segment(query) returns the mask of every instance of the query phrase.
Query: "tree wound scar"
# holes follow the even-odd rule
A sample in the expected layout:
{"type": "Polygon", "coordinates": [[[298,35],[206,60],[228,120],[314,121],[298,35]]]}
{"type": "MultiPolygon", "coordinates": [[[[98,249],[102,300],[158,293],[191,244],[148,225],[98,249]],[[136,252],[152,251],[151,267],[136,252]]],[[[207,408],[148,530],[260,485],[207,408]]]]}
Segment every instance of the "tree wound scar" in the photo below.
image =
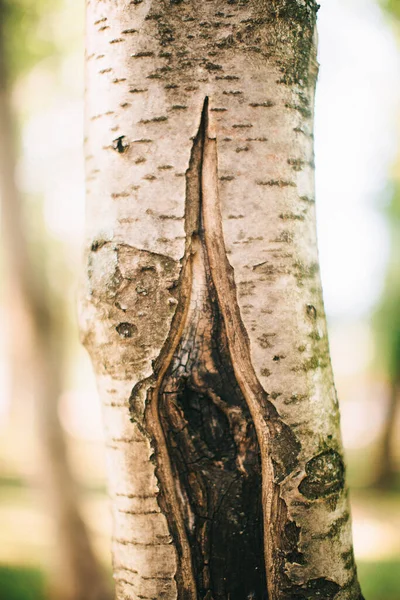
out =
{"type": "MultiPolygon", "coordinates": [[[[296,465],[299,445],[290,428],[282,422],[276,410],[258,381],[251,363],[248,338],[240,316],[232,270],[226,257],[218,201],[218,176],[215,133],[209,125],[209,105],[206,97],[198,132],[194,140],[186,180],[186,209],[185,214],[186,248],[180,280],[180,297],[167,341],[154,364],[155,384],[148,390],[145,417],[145,423],[155,449],[156,474],[159,484],[159,504],[167,519],[177,554],[176,584],[179,600],[227,600],[266,600],[269,577],[281,572],[281,587],[287,584],[284,573],[284,561],[300,561],[301,555],[297,550],[298,535],[296,525],[288,519],[286,507],[279,495],[279,483],[296,465]]],[[[134,388],[131,398],[132,408],[136,392],[134,388]]]]}

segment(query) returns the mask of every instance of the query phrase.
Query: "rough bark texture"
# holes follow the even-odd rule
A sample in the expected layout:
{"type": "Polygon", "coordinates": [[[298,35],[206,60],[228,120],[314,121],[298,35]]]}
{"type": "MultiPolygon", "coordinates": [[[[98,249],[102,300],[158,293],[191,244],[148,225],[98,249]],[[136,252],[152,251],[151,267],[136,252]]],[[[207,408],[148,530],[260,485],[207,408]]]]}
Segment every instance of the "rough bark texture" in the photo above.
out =
{"type": "Polygon", "coordinates": [[[87,102],[87,273],[81,313],[83,340],[92,357],[103,402],[109,453],[109,478],[114,516],[113,559],[118,598],[210,599],[361,599],[353,555],[348,500],[345,485],[337,399],[333,382],[319,276],[315,229],[312,116],[316,74],[315,35],[316,4],[309,0],[189,2],[149,0],[107,2],[88,1],[87,102]]]}

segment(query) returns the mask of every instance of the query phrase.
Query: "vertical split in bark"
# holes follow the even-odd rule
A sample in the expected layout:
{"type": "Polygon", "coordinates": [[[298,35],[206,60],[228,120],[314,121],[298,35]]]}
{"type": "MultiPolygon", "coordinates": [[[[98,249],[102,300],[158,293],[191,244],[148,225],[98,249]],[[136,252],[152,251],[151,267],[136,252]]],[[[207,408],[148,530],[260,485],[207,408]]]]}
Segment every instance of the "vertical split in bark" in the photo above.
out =
{"type": "Polygon", "coordinates": [[[234,374],[224,322],[220,310],[206,245],[207,234],[204,223],[204,198],[207,193],[203,183],[204,156],[209,139],[208,120],[208,99],[206,99],[198,133],[194,142],[187,178],[186,229],[187,243],[181,282],[182,306],[178,308],[169,339],[158,361],[156,386],[149,393],[147,422],[156,442],[157,472],[160,483],[161,503],[175,538],[179,560],[177,578],[179,597],[194,600],[198,598],[230,598],[234,600],[251,597],[262,599],[266,587],[263,555],[260,451],[249,410],[234,374]]]}
{"type": "Polygon", "coordinates": [[[210,125],[208,102],[206,98],[187,173],[186,226],[187,243],[180,285],[181,297],[167,342],[155,364],[156,386],[149,391],[146,423],[155,443],[161,503],[176,543],[178,558],[177,582],[180,598],[263,599],[266,593],[266,574],[271,599],[289,587],[284,571],[284,560],[297,557],[296,539],[289,534],[293,523],[287,519],[286,505],[279,495],[278,483],[295,467],[300,446],[293,433],[282,420],[257,379],[250,358],[249,342],[240,316],[232,270],[227,260],[222,231],[218,194],[217,142],[210,125]]]}

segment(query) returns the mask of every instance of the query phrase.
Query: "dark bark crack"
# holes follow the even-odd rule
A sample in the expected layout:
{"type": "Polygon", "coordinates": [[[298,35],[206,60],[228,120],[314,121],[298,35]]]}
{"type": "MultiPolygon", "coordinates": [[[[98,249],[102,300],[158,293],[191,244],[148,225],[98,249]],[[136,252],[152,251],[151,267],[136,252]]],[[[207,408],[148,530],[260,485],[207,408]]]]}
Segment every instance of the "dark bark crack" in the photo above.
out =
{"type": "MultiPolygon", "coordinates": [[[[159,504],[167,519],[177,553],[177,588],[179,600],[263,600],[277,597],[276,590],[286,593],[290,584],[284,569],[286,561],[302,564],[303,556],[298,550],[299,528],[288,519],[286,506],[279,493],[279,484],[296,466],[300,446],[291,429],[282,421],[256,376],[251,362],[248,337],[240,316],[232,270],[227,260],[218,203],[218,175],[215,137],[209,122],[209,106],[205,99],[199,130],[194,140],[186,181],[186,209],[185,214],[186,246],[179,286],[180,297],[167,341],[154,364],[154,382],[147,395],[145,421],[155,451],[154,456],[159,487],[159,504]]],[[[136,420],[138,387],[131,394],[131,410],[136,420]]]]}

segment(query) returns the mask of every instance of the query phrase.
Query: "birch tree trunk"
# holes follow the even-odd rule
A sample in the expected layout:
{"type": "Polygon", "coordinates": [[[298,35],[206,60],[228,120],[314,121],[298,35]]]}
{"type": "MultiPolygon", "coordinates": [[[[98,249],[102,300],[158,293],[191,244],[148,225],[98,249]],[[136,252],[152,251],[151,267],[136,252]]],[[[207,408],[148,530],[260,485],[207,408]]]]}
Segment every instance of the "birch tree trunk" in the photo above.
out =
{"type": "Polygon", "coordinates": [[[315,227],[313,145],[313,98],[317,71],[315,26],[317,6],[314,0],[208,0],[145,0],[87,1],[87,209],[86,274],[81,311],[82,336],[93,362],[104,409],[114,526],[113,555],[117,599],[239,600],[362,599],[354,562],[337,401],[332,375],[319,275],[315,227]]]}

